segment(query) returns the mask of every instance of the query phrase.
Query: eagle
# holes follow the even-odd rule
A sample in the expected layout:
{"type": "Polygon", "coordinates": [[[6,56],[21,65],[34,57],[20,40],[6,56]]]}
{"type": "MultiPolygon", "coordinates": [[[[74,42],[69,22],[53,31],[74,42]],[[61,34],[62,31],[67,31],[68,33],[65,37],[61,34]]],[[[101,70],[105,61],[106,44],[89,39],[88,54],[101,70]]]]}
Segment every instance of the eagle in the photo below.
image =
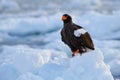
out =
{"type": "Polygon", "coordinates": [[[89,33],[82,27],[74,23],[73,24],[72,17],[71,16],[67,14],[63,14],[62,19],[64,27],[62,28],[61,33],[61,38],[63,42],[69,46],[72,52],[72,56],[76,56],[74,55],[78,53],[80,54],[81,54],[81,55],[89,50],[94,50],[94,48],[95,50],[94,45],[89,33]]]}

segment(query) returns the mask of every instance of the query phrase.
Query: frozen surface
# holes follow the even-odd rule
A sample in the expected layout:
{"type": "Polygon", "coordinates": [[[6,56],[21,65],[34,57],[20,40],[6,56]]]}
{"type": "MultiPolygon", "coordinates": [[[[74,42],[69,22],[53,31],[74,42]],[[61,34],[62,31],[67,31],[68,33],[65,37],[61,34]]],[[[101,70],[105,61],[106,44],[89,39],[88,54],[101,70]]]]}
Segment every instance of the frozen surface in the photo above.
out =
{"type": "Polygon", "coordinates": [[[120,10],[120,0],[82,0],[84,1],[76,0],[64,0],[64,2],[59,0],[52,0],[54,1],[45,0],[0,0],[0,80],[80,80],[113,80],[113,76],[115,80],[120,80],[120,10]],[[63,26],[61,19],[61,16],[65,13],[70,14],[73,18],[73,22],[85,28],[85,30],[89,32],[91,36],[96,47],[97,47],[95,51],[87,53],[82,56],[77,55],[72,59],[71,54],[70,48],[61,41],[60,31],[63,26]],[[70,5],[65,5],[68,4],[70,5]]]}
{"type": "Polygon", "coordinates": [[[55,80],[59,78],[63,80],[73,80],[77,79],[86,80],[113,80],[113,78],[109,68],[104,62],[104,60],[102,52],[98,49],[96,47],[96,50],[85,54],[82,56],[78,55],[73,58],[68,57],[65,52],[48,49],[34,49],[27,46],[23,46],[19,45],[20,46],[5,46],[2,48],[2,52],[0,58],[0,79],[3,80],[28,80],[26,79],[33,80],[55,80]],[[7,77],[3,75],[5,75],[6,73],[7,77]]]}

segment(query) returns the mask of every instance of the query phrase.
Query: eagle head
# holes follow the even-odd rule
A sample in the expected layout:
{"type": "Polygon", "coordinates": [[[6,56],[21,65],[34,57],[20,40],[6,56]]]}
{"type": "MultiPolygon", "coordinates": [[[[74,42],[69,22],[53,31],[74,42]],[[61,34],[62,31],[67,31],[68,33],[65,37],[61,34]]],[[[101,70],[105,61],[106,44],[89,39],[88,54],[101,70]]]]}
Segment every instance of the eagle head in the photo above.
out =
{"type": "Polygon", "coordinates": [[[65,13],[62,17],[62,21],[65,23],[73,22],[72,21],[72,17],[70,15],[66,14],[65,13]]]}

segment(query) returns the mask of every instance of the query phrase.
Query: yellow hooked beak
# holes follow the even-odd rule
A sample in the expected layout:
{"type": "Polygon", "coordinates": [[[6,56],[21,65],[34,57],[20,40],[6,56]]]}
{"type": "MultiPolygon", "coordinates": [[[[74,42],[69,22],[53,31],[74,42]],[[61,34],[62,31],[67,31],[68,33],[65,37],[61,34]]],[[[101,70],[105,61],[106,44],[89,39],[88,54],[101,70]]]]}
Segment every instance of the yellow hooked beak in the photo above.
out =
{"type": "Polygon", "coordinates": [[[67,19],[67,17],[66,16],[62,16],[62,19],[63,21],[67,19]]]}

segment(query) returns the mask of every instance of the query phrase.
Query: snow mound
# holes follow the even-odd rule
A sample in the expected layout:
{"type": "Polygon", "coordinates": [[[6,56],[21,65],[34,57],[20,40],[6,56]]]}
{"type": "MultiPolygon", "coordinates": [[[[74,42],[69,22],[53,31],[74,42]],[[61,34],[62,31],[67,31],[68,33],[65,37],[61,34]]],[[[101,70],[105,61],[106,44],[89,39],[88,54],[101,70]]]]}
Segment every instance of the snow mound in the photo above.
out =
{"type": "Polygon", "coordinates": [[[47,16],[37,17],[39,18],[34,17],[16,18],[9,18],[1,21],[0,23],[2,26],[0,27],[0,31],[7,33],[10,33],[10,35],[17,35],[35,33],[44,33],[49,32],[47,33],[60,29],[62,25],[60,24],[62,24],[61,19],[61,13],[58,13],[52,16],[49,16],[45,15],[47,16]],[[9,22],[6,24],[4,23],[9,22]]]}
{"type": "Polygon", "coordinates": [[[8,0],[1,0],[0,3],[0,11],[8,12],[9,11],[13,11],[14,12],[20,10],[18,3],[14,2],[16,1],[8,0]]]}
{"type": "Polygon", "coordinates": [[[113,80],[113,78],[110,71],[108,67],[104,62],[103,60],[104,60],[103,56],[100,50],[98,49],[96,49],[96,51],[89,52],[81,56],[78,55],[71,59],[70,63],[70,67],[64,72],[62,76],[63,78],[63,80],[80,80],[78,79],[83,80],[113,80]]]}
{"type": "Polygon", "coordinates": [[[27,73],[25,74],[24,74],[18,77],[16,80],[44,80],[42,78],[31,73],[27,73]]]}
{"type": "Polygon", "coordinates": [[[99,13],[93,12],[87,13],[80,17],[76,16],[74,16],[75,18],[74,22],[75,20],[75,24],[76,23],[84,27],[94,38],[101,39],[112,39],[116,38],[115,39],[119,37],[120,37],[119,27],[120,23],[119,22],[120,16],[120,12],[118,12],[120,11],[116,12],[112,15],[104,15],[99,13]]]}
{"type": "Polygon", "coordinates": [[[0,80],[80,80],[113,80],[109,67],[105,64],[103,60],[104,60],[103,55],[100,50],[96,48],[96,50],[94,51],[89,52],[81,56],[79,55],[74,56],[76,57],[70,58],[68,57],[66,53],[63,52],[50,49],[36,49],[28,47],[28,46],[19,45],[17,46],[3,46],[5,47],[1,48],[0,65],[0,80]],[[7,78],[5,74],[7,74],[8,77],[7,78]]]}

